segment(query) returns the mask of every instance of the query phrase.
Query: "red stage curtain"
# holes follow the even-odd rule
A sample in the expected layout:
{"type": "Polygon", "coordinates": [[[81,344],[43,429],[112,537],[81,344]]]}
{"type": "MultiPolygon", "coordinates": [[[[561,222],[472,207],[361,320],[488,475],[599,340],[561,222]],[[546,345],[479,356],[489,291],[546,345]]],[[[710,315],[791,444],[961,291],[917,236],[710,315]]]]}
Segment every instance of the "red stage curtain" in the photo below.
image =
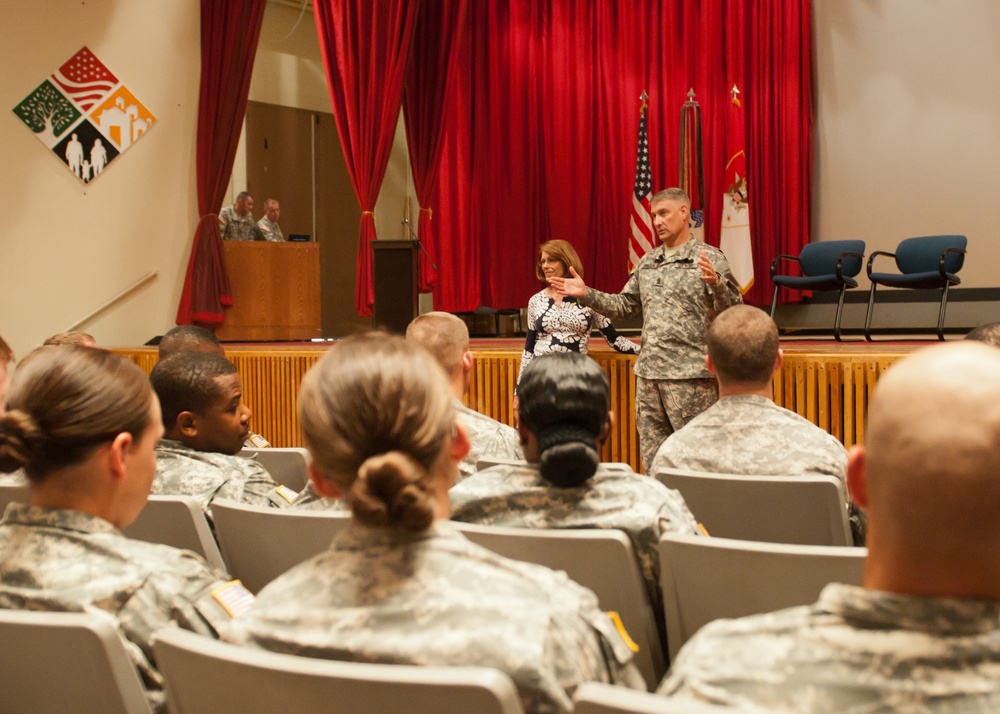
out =
{"type": "MultiPolygon", "coordinates": [[[[454,94],[460,34],[466,27],[463,23],[468,0],[437,0],[422,3],[418,16],[405,77],[403,104],[409,154],[416,196],[421,207],[418,228],[419,239],[429,255],[437,262],[436,242],[432,233],[433,204],[430,199],[436,188],[445,131],[450,115],[445,112],[447,100],[454,94]]],[[[420,290],[427,293],[437,286],[439,277],[426,255],[421,255],[420,274],[420,290]]]]}
{"type": "Polygon", "coordinates": [[[418,0],[315,0],[316,25],[338,131],[352,183],[362,211],[358,252],[355,309],[363,316],[371,316],[374,299],[372,277],[372,258],[370,241],[376,239],[373,210],[388,162],[400,109],[405,67],[419,6],[418,0]]]}
{"type": "Polygon", "coordinates": [[[264,13],[265,0],[201,0],[201,70],[196,163],[199,218],[176,320],[177,324],[197,324],[207,327],[222,325],[224,318],[223,308],[233,304],[228,276],[222,256],[221,238],[217,218],[232,170],[237,145],[245,114],[250,80],[264,13]]]}
{"type": "Polygon", "coordinates": [[[539,287],[532,268],[539,243],[556,237],[571,241],[580,253],[589,285],[616,292],[626,280],[629,201],[633,178],[640,92],[650,94],[649,137],[654,184],[658,189],[676,184],[678,176],[679,115],[688,90],[693,87],[702,108],[705,179],[706,240],[718,246],[725,153],[725,110],[733,83],[740,85],[747,119],[749,183],[756,280],[748,301],[767,303],[767,266],[776,252],[796,252],[809,238],[812,140],[811,37],[809,0],[782,0],[749,4],[741,0],[650,0],[628,4],[613,0],[497,0],[471,3],[459,52],[459,83],[446,111],[452,118],[445,136],[437,191],[433,195],[442,280],[434,294],[437,309],[463,312],[484,304],[503,309],[521,307],[539,287]]]}

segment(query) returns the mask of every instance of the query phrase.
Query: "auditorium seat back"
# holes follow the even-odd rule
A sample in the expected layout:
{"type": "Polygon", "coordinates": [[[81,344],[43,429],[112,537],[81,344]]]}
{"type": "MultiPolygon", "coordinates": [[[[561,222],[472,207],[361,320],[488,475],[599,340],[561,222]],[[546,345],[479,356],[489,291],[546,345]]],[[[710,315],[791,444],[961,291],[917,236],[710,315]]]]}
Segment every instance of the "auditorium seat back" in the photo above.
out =
{"type": "Polygon", "coordinates": [[[262,449],[243,449],[238,456],[254,459],[259,462],[269,473],[276,482],[296,491],[301,491],[306,485],[308,481],[308,473],[307,468],[311,459],[309,453],[306,449],[298,447],[274,447],[262,449]]]}
{"type": "Polygon", "coordinates": [[[134,522],[121,530],[130,538],[168,545],[181,549],[191,550],[201,556],[213,567],[224,570],[225,565],[206,517],[196,499],[189,496],[173,495],[156,495],[151,496],[134,522]]]}
{"type": "Polygon", "coordinates": [[[544,529],[510,528],[455,522],[456,526],[472,541],[505,557],[538,564],[565,572],[573,580],[595,592],[602,610],[617,612],[631,638],[640,648],[634,660],[649,687],[654,687],[664,674],[666,666],[652,608],[631,542],[622,531],[608,529],[548,530],[544,529]]]}
{"type": "Polygon", "coordinates": [[[128,655],[113,616],[101,612],[79,613],[0,610],[0,712],[43,714],[152,714],[138,673],[128,655]]]}
{"type": "Polygon", "coordinates": [[[659,543],[661,576],[669,655],[672,660],[682,646],[699,628],[715,619],[741,617],[815,602],[822,588],[832,582],[860,585],[867,548],[794,545],[664,534],[659,543]]]}
{"type": "Polygon", "coordinates": [[[164,677],[172,714],[217,714],[221,712],[274,712],[293,711],[297,714],[354,714],[358,712],[406,712],[410,714],[438,714],[442,712],[475,712],[481,714],[524,714],[514,683],[506,674],[491,668],[455,667],[429,667],[342,662],[301,657],[242,647],[209,639],[178,629],[166,629],[158,633],[154,643],[157,662],[164,677]]]}
{"type": "Polygon", "coordinates": [[[314,511],[261,507],[220,499],[213,502],[213,513],[217,538],[230,576],[241,580],[251,592],[257,593],[267,584],[294,566],[326,550],[336,534],[350,523],[351,516],[348,512],[314,511]]]}
{"type": "Polygon", "coordinates": [[[715,474],[662,467],[654,475],[659,481],[681,493],[694,516],[706,529],[710,536],[769,542],[843,546],[852,544],[852,540],[843,485],[838,479],[828,476],[752,476],[732,474],[715,474]]]}

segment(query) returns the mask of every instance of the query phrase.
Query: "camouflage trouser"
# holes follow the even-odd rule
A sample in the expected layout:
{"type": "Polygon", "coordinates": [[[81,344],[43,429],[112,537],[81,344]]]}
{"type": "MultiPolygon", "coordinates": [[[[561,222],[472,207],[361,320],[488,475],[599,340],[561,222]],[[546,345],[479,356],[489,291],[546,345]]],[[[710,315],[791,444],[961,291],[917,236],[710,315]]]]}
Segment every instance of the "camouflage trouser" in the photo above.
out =
{"type": "Polygon", "coordinates": [[[648,473],[657,449],[666,438],[717,401],[718,397],[717,383],[715,379],[655,380],[636,377],[636,420],[643,472],[648,473]]]}

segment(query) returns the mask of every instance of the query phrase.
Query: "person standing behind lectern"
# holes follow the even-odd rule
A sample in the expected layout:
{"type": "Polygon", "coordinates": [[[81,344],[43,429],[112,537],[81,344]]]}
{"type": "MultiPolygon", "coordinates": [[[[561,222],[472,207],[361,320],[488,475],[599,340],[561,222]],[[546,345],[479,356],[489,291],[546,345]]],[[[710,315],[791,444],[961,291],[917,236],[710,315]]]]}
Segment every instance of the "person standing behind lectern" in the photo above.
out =
{"type": "Polygon", "coordinates": [[[651,198],[653,225],[662,244],[642,258],[620,293],[613,295],[589,288],[574,269],[571,277],[549,279],[557,294],[577,297],[582,305],[590,307],[615,321],[643,314],[642,348],[636,362],[636,419],[643,469],[648,474],[657,449],[668,436],[717,401],[717,384],[705,366],[705,333],[713,317],[729,306],[742,302],[742,296],[724,254],[717,248],[692,239],[689,226],[690,198],[680,188],[667,188],[651,198]]]}

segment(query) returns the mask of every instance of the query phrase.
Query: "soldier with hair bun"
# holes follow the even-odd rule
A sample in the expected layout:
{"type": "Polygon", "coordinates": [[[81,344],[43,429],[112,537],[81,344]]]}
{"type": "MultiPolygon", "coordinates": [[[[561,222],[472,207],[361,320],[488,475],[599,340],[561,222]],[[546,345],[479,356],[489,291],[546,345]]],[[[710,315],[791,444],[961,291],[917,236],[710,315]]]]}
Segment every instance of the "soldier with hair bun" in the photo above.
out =
{"type": "Polygon", "coordinates": [[[155,470],[154,448],[162,432],[158,402],[144,373],[130,361],[102,350],[76,346],[41,347],[22,361],[10,387],[7,412],[0,416],[0,471],[23,469],[30,483],[30,504],[11,503],[0,522],[0,608],[70,611],[104,610],[116,618],[154,710],[164,710],[163,682],[155,667],[151,642],[154,632],[171,624],[213,637],[253,600],[249,592],[191,552],[125,538],[119,529],[133,522],[147,501],[155,470]]]}
{"type": "Polygon", "coordinates": [[[539,566],[508,560],[469,542],[449,521],[448,491],[469,445],[441,368],[430,355],[401,338],[375,333],[346,339],[328,352],[303,380],[298,412],[312,460],[310,479],[321,496],[344,497],[353,515],[352,524],[335,538],[328,551],[293,568],[263,589],[254,605],[227,637],[237,642],[284,653],[378,663],[486,666],[506,672],[516,685],[527,712],[571,712],[573,691],[583,681],[601,681],[645,688],[628,647],[599,607],[595,596],[560,573],[539,566]]]}
{"type": "Polygon", "coordinates": [[[560,353],[539,357],[525,370],[519,388],[518,427],[528,464],[522,465],[499,465],[483,470],[462,482],[450,491],[454,520],[507,527],[550,528],[604,528],[624,531],[632,541],[662,635],[663,629],[657,545],[663,533],[700,534],[698,525],[680,494],[655,480],[634,473],[609,469],[599,464],[599,445],[609,436],[613,421],[608,380],[598,363],[578,353],[560,353]]]}

